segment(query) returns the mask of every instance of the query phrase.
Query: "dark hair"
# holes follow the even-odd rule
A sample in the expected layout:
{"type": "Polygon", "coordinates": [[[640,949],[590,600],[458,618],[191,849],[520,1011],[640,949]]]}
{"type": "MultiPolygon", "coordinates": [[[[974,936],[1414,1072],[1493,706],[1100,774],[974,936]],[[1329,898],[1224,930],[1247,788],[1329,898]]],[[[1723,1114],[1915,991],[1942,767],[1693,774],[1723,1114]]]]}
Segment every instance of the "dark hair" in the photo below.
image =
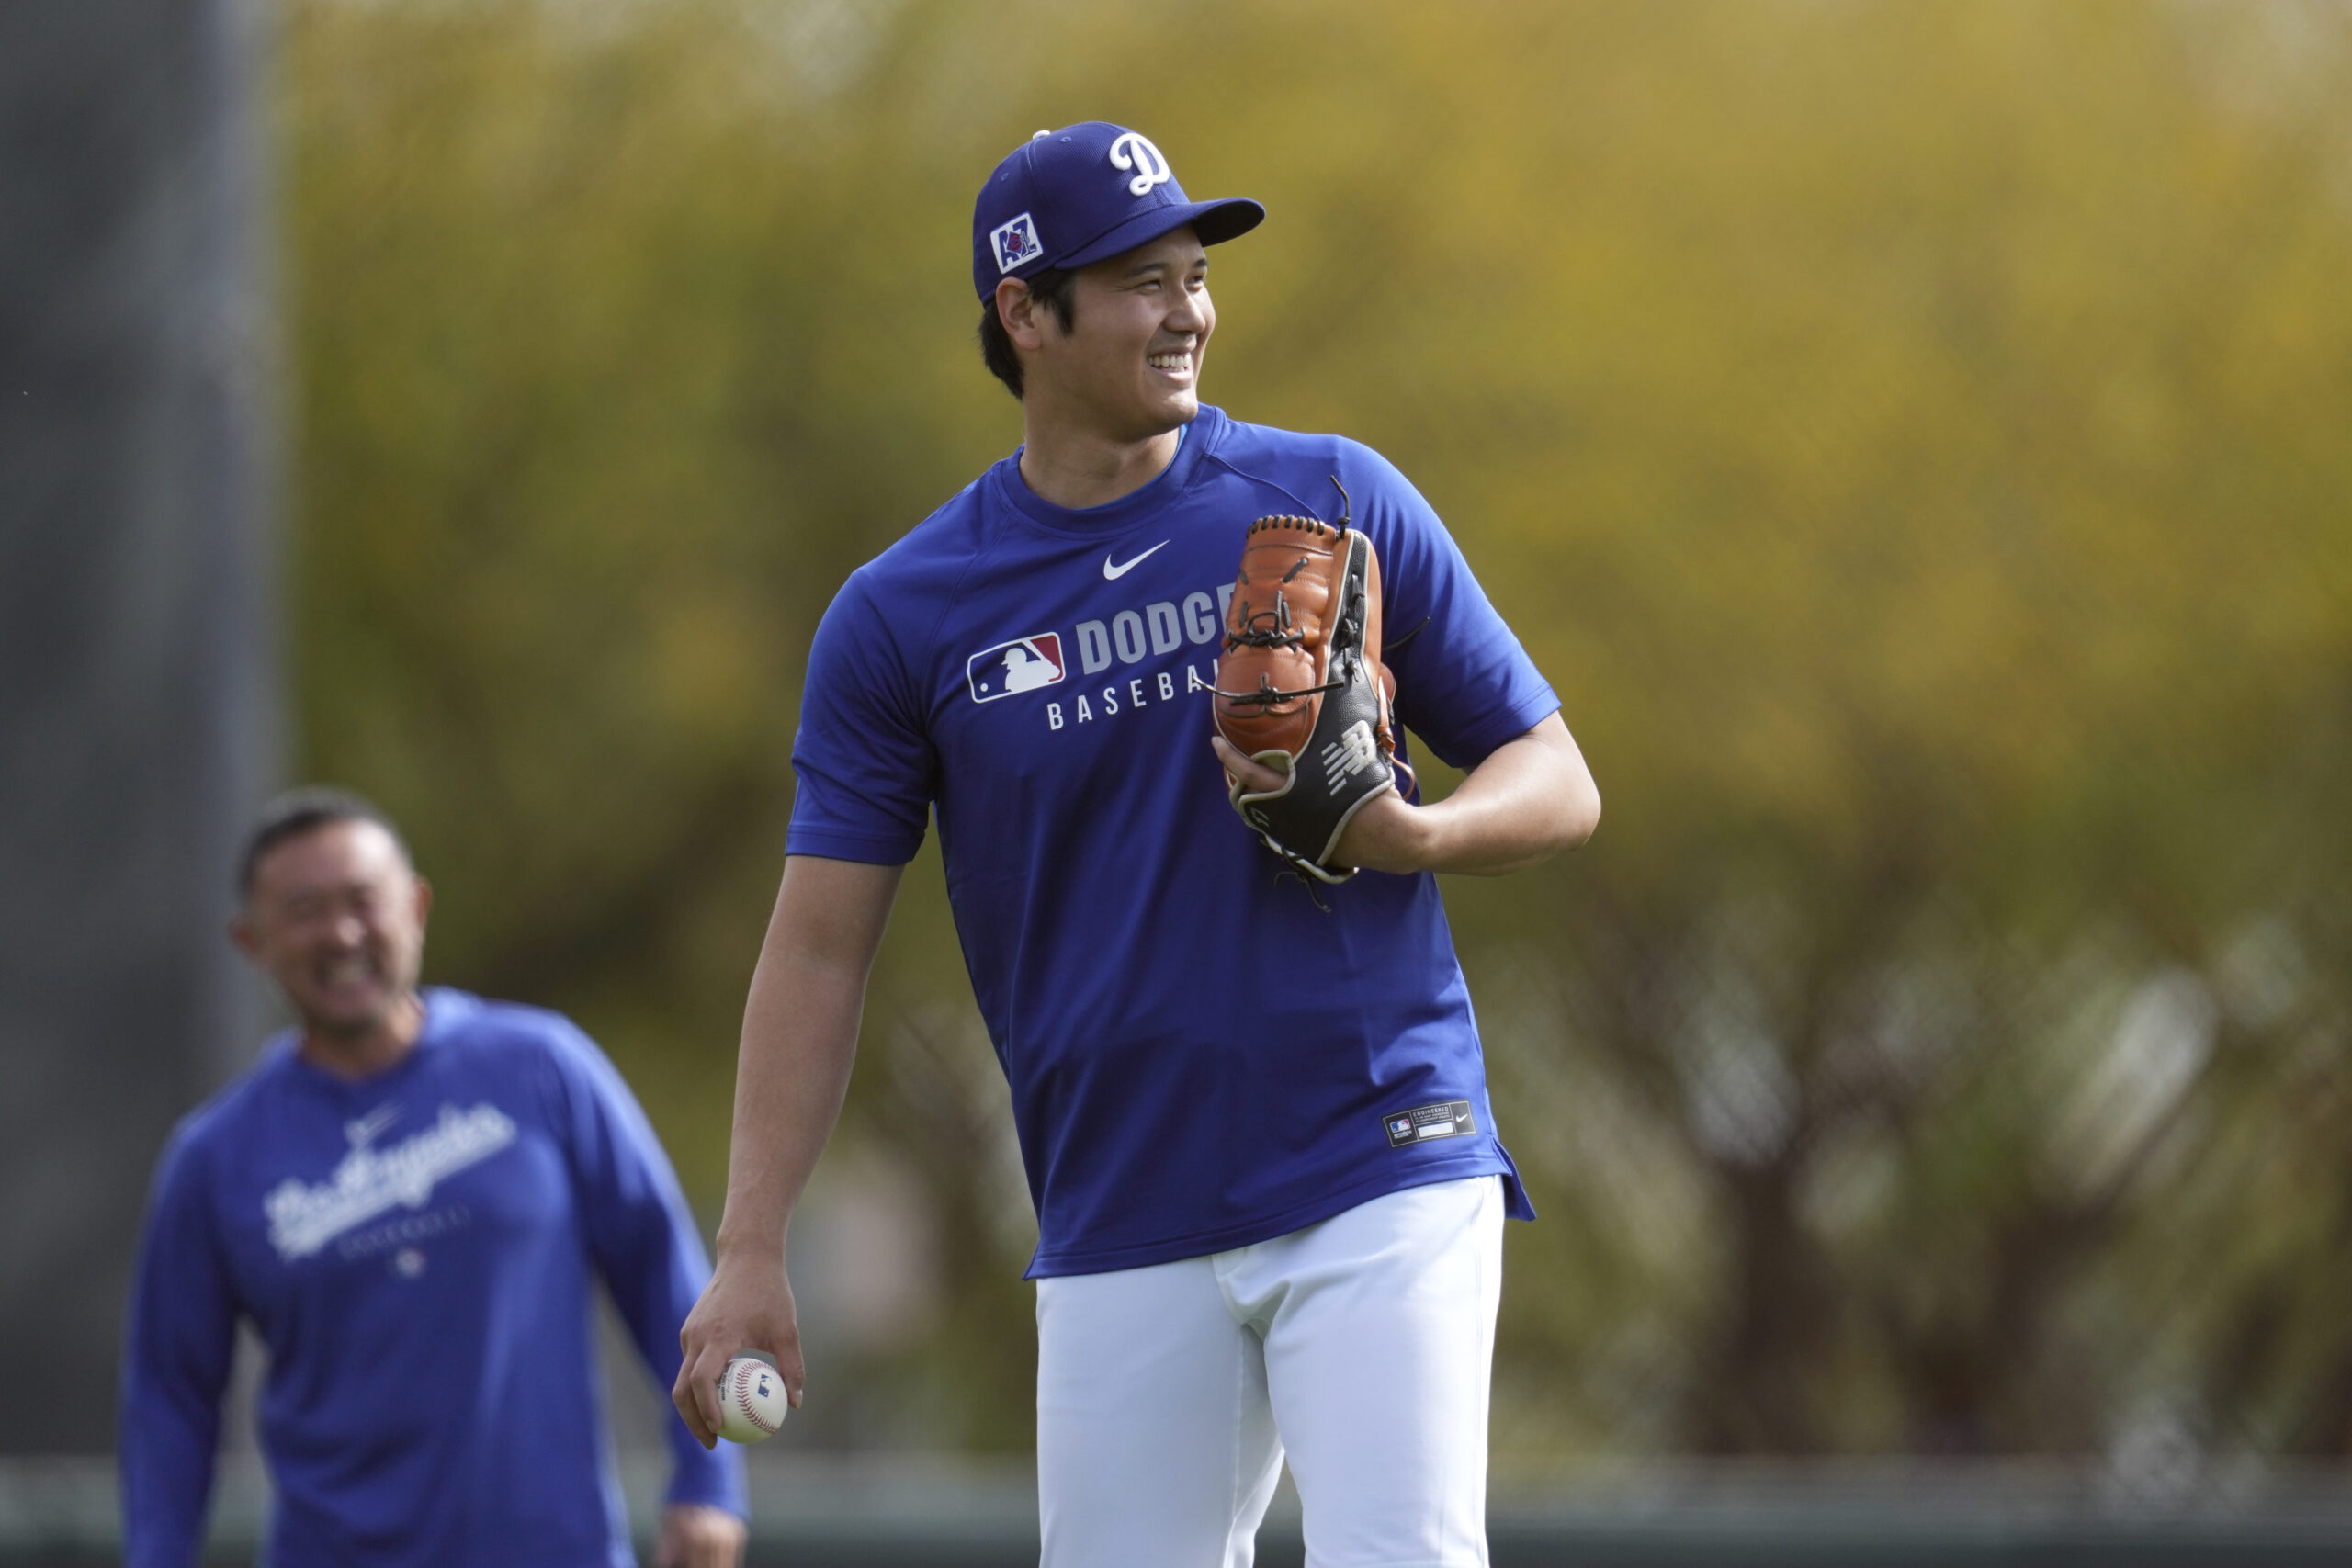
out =
{"type": "Polygon", "coordinates": [[[413,863],[406,843],[397,827],[380,808],[355,793],[332,787],[306,786],[281,794],[266,806],[247,836],[238,864],[237,891],[241,902],[251,897],[259,863],[269,851],[281,843],[339,822],[359,821],[373,824],[390,835],[404,858],[413,863]]]}
{"type": "MultiPolygon", "coordinates": [[[[978,336],[985,365],[1018,399],[1023,394],[1023,372],[1014,347],[999,315],[993,293],[983,303],[978,336]]],[[[1048,266],[1025,280],[1032,298],[1049,308],[1065,333],[1072,329],[1075,304],[1074,272],[1048,266]]]]}

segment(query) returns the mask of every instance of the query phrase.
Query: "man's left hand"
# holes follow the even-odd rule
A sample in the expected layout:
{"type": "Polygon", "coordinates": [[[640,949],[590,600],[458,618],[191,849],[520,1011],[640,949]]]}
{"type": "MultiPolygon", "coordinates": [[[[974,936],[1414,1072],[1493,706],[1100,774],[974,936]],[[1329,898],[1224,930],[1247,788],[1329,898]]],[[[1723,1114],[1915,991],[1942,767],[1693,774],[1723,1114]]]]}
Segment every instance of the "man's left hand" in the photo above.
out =
{"type": "Polygon", "coordinates": [[[672,1504],[664,1509],[656,1562],[659,1568],[740,1568],[747,1540],[745,1521],[725,1509],[704,1504],[672,1504]]]}
{"type": "MultiPolygon", "coordinates": [[[[1366,801],[1351,819],[1333,852],[1333,860],[1340,865],[1386,872],[1408,872],[1423,869],[1419,841],[1423,821],[1418,810],[1393,790],[1366,801]]],[[[1221,765],[1248,790],[1263,793],[1280,789],[1283,774],[1246,756],[1219,735],[1212,734],[1211,740],[1221,765]]]]}

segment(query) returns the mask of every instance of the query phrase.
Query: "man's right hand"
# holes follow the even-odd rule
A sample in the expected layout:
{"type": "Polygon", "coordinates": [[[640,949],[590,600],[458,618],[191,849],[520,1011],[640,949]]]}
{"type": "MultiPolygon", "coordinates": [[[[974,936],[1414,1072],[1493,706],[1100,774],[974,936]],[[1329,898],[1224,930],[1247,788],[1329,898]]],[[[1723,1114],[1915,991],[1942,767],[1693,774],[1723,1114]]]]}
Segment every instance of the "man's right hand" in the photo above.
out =
{"type": "Polygon", "coordinates": [[[689,1430],[706,1449],[715,1448],[722,1418],[718,1382],[731,1358],[751,1349],[773,1356],[793,1408],[800,1406],[805,1378],[793,1296],[779,1251],[755,1262],[722,1254],[710,1281],[681,1329],[682,1366],[672,1398],[689,1430]]]}

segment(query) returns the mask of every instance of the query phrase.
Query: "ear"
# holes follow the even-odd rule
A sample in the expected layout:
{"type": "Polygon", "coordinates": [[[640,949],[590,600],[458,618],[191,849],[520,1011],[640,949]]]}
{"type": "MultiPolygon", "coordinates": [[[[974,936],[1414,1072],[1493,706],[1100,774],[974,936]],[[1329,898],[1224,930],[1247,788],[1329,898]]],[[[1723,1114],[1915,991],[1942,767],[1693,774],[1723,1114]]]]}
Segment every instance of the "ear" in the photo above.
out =
{"type": "Polygon", "coordinates": [[[994,298],[997,311],[1010,339],[1017,349],[1029,353],[1038,352],[1043,343],[1044,318],[1051,313],[1040,309],[1023,280],[1007,277],[999,283],[994,298]]]}
{"type": "Polygon", "coordinates": [[[433,902],[433,889],[428,881],[419,874],[413,878],[414,914],[417,925],[421,929],[425,925],[433,902]]]}
{"type": "Polygon", "coordinates": [[[227,931],[233,945],[251,961],[261,963],[262,954],[259,934],[248,914],[241,912],[229,922],[227,931]]]}

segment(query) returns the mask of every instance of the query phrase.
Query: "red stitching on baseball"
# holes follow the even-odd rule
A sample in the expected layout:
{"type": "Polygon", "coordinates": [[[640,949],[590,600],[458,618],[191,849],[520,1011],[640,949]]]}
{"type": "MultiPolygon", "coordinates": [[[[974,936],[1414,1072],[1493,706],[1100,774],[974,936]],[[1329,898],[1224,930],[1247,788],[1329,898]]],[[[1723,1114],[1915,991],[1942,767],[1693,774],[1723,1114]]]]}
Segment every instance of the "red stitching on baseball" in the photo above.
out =
{"type": "Polygon", "coordinates": [[[771,1425],[758,1411],[749,1399],[748,1387],[752,1373],[748,1369],[734,1375],[736,1401],[743,1414],[752,1426],[767,1435],[773,1435],[780,1428],[778,1425],[771,1425]]]}

